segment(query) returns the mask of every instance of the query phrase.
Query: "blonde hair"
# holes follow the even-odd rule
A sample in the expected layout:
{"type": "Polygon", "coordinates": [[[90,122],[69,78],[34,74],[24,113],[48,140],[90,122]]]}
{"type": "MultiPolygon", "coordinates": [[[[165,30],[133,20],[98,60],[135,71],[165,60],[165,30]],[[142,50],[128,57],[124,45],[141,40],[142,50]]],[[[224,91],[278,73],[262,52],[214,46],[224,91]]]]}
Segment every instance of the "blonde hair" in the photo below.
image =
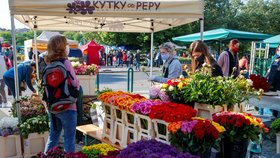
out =
{"type": "Polygon", "coordinates": [[[67,58],[66,48],[67,42],[67,40],[65,36],[57,35],[52,37],[51,37],[48,43],[47,47],[48,55],[47,53],[46,58],[47,62],[51,62],[55,60],[67,58]]]}
{"type": "Polygon", "coordinates": [[[197,67],[199,63],[196,61],[192,55],[193,52],[200,52],[204,55],[205,59],[204,57],[204,63],[205,61],[208,65],[212,65],[213,62],[215,62],[215,60],[211,55],[208,50],[208,48],[206,44],[202,41],[201,40],[197,40],[195,41],[190,45],[189,50],[192,63],[192,72],[194,73],[196,71],[196,67],[197,67]]]}

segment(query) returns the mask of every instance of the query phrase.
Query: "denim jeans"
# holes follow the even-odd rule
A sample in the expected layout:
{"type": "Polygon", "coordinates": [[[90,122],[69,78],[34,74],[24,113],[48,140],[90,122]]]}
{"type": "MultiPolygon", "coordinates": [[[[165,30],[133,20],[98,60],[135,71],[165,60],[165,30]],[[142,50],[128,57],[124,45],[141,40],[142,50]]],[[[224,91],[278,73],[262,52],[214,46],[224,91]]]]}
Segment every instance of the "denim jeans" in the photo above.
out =
{"type": "Polygon", "coordinates": [[[58,145],[59,140],[62,129],[64,129],[64,148],[65,152],[69,153],[70,152],[75,152],[75,138],[76,134],[77,116],[77,112],[72,110],[67,110],[67,111],[56,114],[55,113],[56,123],[56,130],[54,130],[52,118],[50,114],[49,113],[50,125],[50,131],[47,143],[45,149],[45,153],[52,148],[58,145]]]}
{"type": "Polygon", "coordinates": [[[3,76],[4,81],[7,86],[12,94],[15,99],[15,80],[12,78],[10,78],[3,76]]]}

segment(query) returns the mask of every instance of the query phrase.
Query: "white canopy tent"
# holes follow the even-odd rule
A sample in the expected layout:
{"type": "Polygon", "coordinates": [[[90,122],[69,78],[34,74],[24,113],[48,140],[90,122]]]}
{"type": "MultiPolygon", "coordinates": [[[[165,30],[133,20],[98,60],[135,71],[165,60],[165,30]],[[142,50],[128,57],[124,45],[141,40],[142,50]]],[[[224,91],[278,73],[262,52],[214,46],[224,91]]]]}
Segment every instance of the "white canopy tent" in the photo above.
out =
{"type": "MultiPolygon", "coordinates": [[[[58,32],[44,31],[36,38],[37,44],[37,49],[42,52],[42,51],[46,51],[47,45],[48,42],[50,38],[56,35],[62,35],[58,32]]],[[[24,48],[25,60],[29,59],[28,58],[28,52],[31,47],[34,47],[34,39],[24,40],[24,48]]],[[[68,43],[70,48],[78,48],[78,41],[67,39],[67,43],[68,43]]]]}
{"type": "MultiPolygon", "coordinates": [[[[36,42],[36,30],[49,30],[72,31],[85,31],[122,32],[134,32],[151,33],[151,55],[153,48],[153,33],[163,30],[195,21],[200,20],[201,24],[201,39],[203,36],[203,20],[204,0],[118,0],[114,1],[100,0],[92,0],[88,1],[76,0],[26,0],[9,0],[12,27],[13,47],[15,48],[14,19],[15,18],[27,26],[35,31],[34,36],[35,44],[36,42]]],[[[15,66],[15,75],[17,81],[17,69],[15,66]]],[[[18,100],[18,91],[16,91],[16,100],[18,100]]],[[[16,49],[12,51],[16,54],[16,49]]],[[[18,87],[18,82],[16,82],[16,87],[18,87]]],[[[37,52],[36,47],[34,52],[37,52]]]]}

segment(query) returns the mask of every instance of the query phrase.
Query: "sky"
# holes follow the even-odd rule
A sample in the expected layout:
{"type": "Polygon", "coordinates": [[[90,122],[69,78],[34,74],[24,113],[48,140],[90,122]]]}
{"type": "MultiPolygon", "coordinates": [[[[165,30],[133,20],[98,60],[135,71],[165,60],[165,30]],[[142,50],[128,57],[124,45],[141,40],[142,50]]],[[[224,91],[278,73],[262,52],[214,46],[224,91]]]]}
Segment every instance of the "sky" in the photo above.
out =
{"type": "MultiPolygon", "coordinates": [[[[8,0],[0,0],[0,16],[1,14],[0,19],[0,28],[11,29],[10,11],[9,8],[8,0]]],[[[17,29],[20,28],[27,28],[27,27],[16,20],[15,19],[15,24],[17,29]]]]}

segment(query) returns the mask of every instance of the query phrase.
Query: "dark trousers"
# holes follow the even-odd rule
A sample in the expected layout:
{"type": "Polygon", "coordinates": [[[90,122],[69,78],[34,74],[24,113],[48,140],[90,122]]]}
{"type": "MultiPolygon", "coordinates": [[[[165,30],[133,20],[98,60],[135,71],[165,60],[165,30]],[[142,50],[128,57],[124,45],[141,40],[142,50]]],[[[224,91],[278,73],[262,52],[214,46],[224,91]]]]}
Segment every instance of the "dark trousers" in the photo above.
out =
{"type": "Polygon", "coordinates": [[[14,78],[10,78],[3,76],[4,81],[5,83],[8,87],[8,88],[12,94],[15,99],[15,82],[14,78]]]}

